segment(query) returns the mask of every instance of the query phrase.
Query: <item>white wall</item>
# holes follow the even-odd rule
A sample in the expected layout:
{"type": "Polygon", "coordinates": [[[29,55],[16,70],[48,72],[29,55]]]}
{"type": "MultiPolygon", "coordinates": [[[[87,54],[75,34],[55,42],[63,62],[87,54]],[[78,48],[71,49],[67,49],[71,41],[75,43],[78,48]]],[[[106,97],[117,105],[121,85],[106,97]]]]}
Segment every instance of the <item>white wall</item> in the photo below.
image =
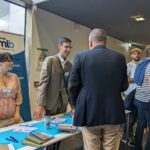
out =
{"type": "Polygon", "coordinates": [[[58,38],[64,36],[69,37],[72,41],[73,48],[71,54],[69,58],[72,60],[73,57],[76,52],[80,50],[87,49],[88,49],[88,43],[87,45],[88,39],[88,35],[90,31],[90,29],[81,25],[78,25],[73,22],[63,18],[55,15],[43,10],[39,9],[38,8],[36,15],[36,21],[38,28],[39,40],[42,48],[43,47],[49,49],[49,54],[52,55],[56,54],[58,51],[57,46],[57,42],[58,38]]]}
{"type": "Polygon", "coordinates": [[[129,61],[130,57],[129,55],[130,53],[130,45],[127,43],[119,40],[109,36],[107,38],[107,47],[117,51],[121,53],[125,56],[127,61],[129,61]]]}

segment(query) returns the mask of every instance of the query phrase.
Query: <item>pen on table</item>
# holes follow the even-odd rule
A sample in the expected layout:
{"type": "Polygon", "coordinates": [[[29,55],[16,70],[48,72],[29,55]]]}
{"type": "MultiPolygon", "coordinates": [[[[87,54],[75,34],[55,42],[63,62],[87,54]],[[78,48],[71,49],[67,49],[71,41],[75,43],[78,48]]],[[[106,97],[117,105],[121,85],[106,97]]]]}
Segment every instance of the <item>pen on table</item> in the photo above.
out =
{"type": "Polygon", "coordinates": [[[17,143],[20,142],[18,140],[11,136],[8,138],[6,138],[6,140],[17,143]]]}
{"type": "Polygon", "coordinates": [[[11,136],[9,137],[14,140],[14,141],[18,143],[19,141],[15,138],[11,136]]]}

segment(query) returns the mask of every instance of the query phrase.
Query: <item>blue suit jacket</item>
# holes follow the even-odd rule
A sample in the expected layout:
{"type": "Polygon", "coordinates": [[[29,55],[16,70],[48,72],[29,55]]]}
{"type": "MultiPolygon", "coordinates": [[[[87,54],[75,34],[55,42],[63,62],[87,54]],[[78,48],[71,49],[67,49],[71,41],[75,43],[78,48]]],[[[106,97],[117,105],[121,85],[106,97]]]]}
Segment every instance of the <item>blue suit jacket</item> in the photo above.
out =
{"type": "Polygon", "coordinates": [[[112,50],[108,49],[104,46],[98,45],[94,49],[79,53],[75,56],[72,69],[69,80],[69,94],[73,104],[75,108],[74,121],[74,125],[79,126],[92,126],[108,124],[120,124],[125,122],[125,117],[124,106],[123,101],[121,97],[121,93],[127,89],[128,85],[125,57],[121,54],[112,50]]]}

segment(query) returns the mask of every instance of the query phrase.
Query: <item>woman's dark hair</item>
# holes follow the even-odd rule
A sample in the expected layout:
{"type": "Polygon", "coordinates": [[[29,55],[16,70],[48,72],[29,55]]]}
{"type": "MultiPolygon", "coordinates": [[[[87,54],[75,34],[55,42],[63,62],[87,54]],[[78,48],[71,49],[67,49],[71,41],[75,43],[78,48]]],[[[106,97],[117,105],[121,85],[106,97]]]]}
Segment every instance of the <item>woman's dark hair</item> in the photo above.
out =
{"type": "Polygon", "coordinates": [[[0,62],[5,62],[10,60],[13,61],[12,55],[9,53],[0,53],[0,62]]]}

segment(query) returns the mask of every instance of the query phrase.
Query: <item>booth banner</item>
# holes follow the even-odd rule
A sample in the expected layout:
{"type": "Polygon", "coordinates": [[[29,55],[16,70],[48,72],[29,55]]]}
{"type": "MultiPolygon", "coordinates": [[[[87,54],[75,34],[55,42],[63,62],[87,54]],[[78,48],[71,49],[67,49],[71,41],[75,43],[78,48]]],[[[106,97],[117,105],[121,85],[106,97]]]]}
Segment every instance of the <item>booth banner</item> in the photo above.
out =
{"type": "Polygon", "coordinates": [[[13,70],[11,72],[15,73],[20,79],[22,92],[23,102],[20,109],[21,115],[24,121],[30,121],[31,119],[30,105],[29,98],[29,93],[27,77],[26,64],[25,58],[24,43],[24,36],[13,34],[6,33],[2,32],[0,32],[0,52],[6,52],[11,53],[13,57],[13,61],[14,65],[13,70]]]}
{"type": "Polygon", "coordinates": [[[13,34],[2,32],[0,32],[0,51],[4,51],[3,52],[7,51],[15,53],[19,51],[24,49],[24,36],[22,35],[13,34]]]}

